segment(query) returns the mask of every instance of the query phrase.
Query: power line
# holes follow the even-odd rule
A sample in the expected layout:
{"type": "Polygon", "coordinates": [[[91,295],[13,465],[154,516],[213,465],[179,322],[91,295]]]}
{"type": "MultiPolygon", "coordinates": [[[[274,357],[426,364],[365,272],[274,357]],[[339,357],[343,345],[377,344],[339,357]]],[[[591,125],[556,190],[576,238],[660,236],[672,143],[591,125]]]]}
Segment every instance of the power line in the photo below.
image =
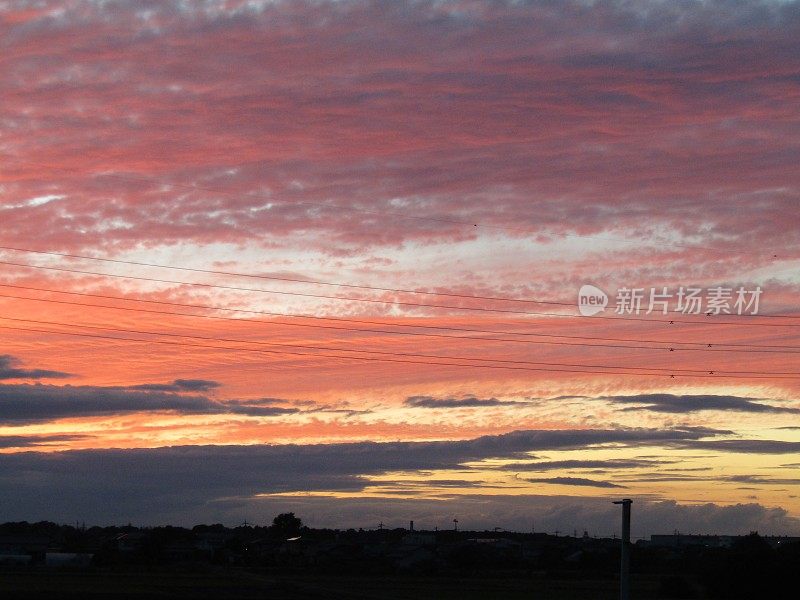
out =
{"type": "MultiPolygon", "coordinates": [[[[575,302],[568,302],[497,296],[466,294],[450,292],[440,292],[416,289],[398,288],[296,278],[282,276],[217,270],[111,258],[30,249],[7,246],[0,246],[0,250],[84,260],[108,263],[176,270],[187,272],[286,282],[374,291],[446,297],[464,299],[496,301],[574,307],[575,302]]],[[[800,316],[767,314],[761,315],[744,314],[739,316],[762,318],[781,318],[798,319],[800,316]]],[[[673,313],[684,314],[678,310],[669,310],[673,313]]]]}
{"type": "MultiPolygon", "coordinates": [[[[23,331],[112,340],[140,343],[153,343],[187,347],[206,348],[237,352],[241,351],[274,354],[284,354],[311,357],[321,357],[363,361],[375,361],[399,363],[420,364],[432,366],[450,366],[480,368],[489,368],[534,371],[598,374],[635,375],[649,375],[644,373],[577,370],[571,369],[537,369],[518,367],[490,365],[452,363],[394,359],[386,358],[371,358],[279,350],[274,350],[246,348],[233,348],[225,346],[216,346],[204,344],[190,344],[182,342],[176,342],[165,340],[144,340],[125,338],[96,334],[87,334],[74,332],[5,326],[0,325],[0,329],[23,331]]],[[[650,374],[654,376],[668,376],[665,374],[650,374]]]]}
{"type": "Polygon", "coordinates": [[[740,370],[730,371],[711,369],[694,369],[624,366],[588,364],[553,363],[534,361],[481,358],[476,358],[460,356],[448,356],[419,353],[342,348],[303,344],[288,344],[276,342],[266,342],[259,340],[247,340],[214,336],[205,336],[193,334],[181,334],[159,331],[145,331],[141,330],[115,327],[29,319],[2,316],[0,319],[18,322],[32,323],[39,325],[53,325],[119,332],[187,338],[230,343],[254,344],[275,347],[281,347],[365,354],[373,354],[419,358],[429,358],[433,359],[499,363],[556,367],[567,367],[601,369],[627,369],[641,371],[658,371],[690,373],[706,373],[710,371],[722,375],[794,375],[800,377],[800,373],[792,372],[779,372],[745,371],[740,370]]]}
{"type": "MultiPolygon", "coordinates": [[[[415,303],[404,301],[347,297],[266,289],[174,280],[130,275],[115,274],[53,266],[37,265],[0,260],[0,264],[18,267],[124,279],[198,287],[301,297],[389,305],[468,311],[522,315],[576,318],[577,315],[550,312],[524,311],[506,309],[422,303],[415,303]]],[[[631,321],[652,323],[658,322],[700,325],[712,324],[717,325],[732,325],[754,327],[800,327],[800,323],[754,323],[750,322],[738,323],[731,321],[719,321],[713,320],[702,322],[692,320],[647,318],[624,316],[616,317],[597,315],[589,318],[594,320],[631,321]]]]}
{"type": "Polygon", "coordinates": [[[19,267],[116,278],[131,279],[142,281],[173,284],[209,288],[283,295],[287,296],[369,303],[374,304],[407,306],[418,308],[431,308],[525,315],[552,315],[555,313],[543,313],[505,309],[494,309],[483,307],[469,307],[400,301],[369,298],[357,298],[288,291],[204,283],[179,281],[166,279],[114,274],[52,266],[36,265],[6,261],[0,261],[0,264],[19,267]]]}
{"type": "Polygon", "coordinates": [[[28,253],[118,264],[178,270],[188,272],[287,282],[358,289],[374,291],[439,296],[466,299],[499,301],[554,305],[574,307],[574,303],[495,296],[489,296],[430,291],[414,289],[395,288],[325,281],[228,271],[206,269],[128,260],[96,257],[91,256],[20,248],[7,246],[0,246],[0,250],[28,253]]]}
{"type": "MultiPolygon", "coordinates": [[[[206,344],[190,344],[165,340],[122,338],[98,334],[89,334],[70,331],[48,330],[7,326],[0,326],[1,329],[65,335],[141,343],[155,343],[191,347],[207,348],[238,352],[250,352],[274,354],[284,354],[354,360],[418,364],[433,366],[448,366],[542,372],[558,372],[615,375],[634,375],[675,378],[679,376],[684,377],[740,379],[799,379],[800,374],[785,375],[754,371],[752,375],[718,374],[713,370],[703,373],[684,373],[677,369],[673,372],[664,373],[588,370],[592,368],[597,369],[610,367],[588,367],[584,369],[567,368],[559,369],[548,367],[537,367],[502,365],[471,364],[448,362],[433,362],[394,358],[403,355],[398,353],[386,353],[393,358],[353,356],[303,352],[292,350],[274,350],[210,345],[206,344]]],[[[61,326],[91,328],[131,333],[143,335],[158,335],[182,337],[198,339],[198,336],[145,331],[129,329],[79,325],[49,322],[61,326]]],[[[270,343],[270,345],[294,348],[310,348],[286,344],[270,343]]],[[[14,321],[37,322],[32,320],[1,318],[14,321]]],[[[215,341],[227,341],[220,338],[199,338],[215,341]]],[[[326,349],[326,350],[353,352],[353,350],[326,349]]],[[[476,361],[482,359],[462,359],[460,360],[476,361]]]]}
{"type": "Polygon", "coordinates": [[[430,337],[463,340],[558,345],[646,350],[693,351],[746,353],[800,353],[800,346],[759,345],[693,342],[671,342],[660,340],[621,338],[608,338],[597,336],[575,336],[564,334],[548,334],[529,332],[516,332],[439,326],[400,324],[335,317],[327,317],[192,304],[79,292],[74,292],[0,283],[0,287],[6,287],[88,297],[202,309],[329,321],[339,321],[380,325],[392,327],[418,328],[508,335],[531,336],[599,341],[615,341],[663,344],[659,347],[622,345],[618,344],[595,344],[488,337],[438,334],[416,332],[331,326],[253,319],[245,321],[237,318],[146,309],[138,307],[128,307],[13,295],[0,293],[0,298],[4,298],[143,313],[230,321],[240,323],[253,323],[357,332],[430,337]],[[682,348],[679,344],[687,344],[698,347],[682,348]]]}

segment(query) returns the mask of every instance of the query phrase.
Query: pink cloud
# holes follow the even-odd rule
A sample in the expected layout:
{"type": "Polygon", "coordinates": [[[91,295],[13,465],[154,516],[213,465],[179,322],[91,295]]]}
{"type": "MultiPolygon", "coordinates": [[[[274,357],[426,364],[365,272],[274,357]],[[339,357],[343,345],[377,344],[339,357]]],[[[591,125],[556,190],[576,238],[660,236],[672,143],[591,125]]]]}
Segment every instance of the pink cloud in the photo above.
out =
{"type": "Polygon", "coordinates": [[[253,10],[226,5],[203,11],[171,3],[131,3],[112,9],[75,4],[61,13],[31,18],[6,10],[7,39],[2,58],[5,133],[3,179],[9,203],[56,191],[67,198],[51,205],[6,210],[4,241],[16,241],[18,232],[42,245],[75,248],[100,243],[109,248],[146,244],[232,242],[311,231],[320,235],[313,245],[325,253],[474,237],[477,232],[454,223],[385,217],[386,212],[454,219],[508,228],[507,234],[630,232],[647,238],[647,228],[703,238],[708,244],[734,251],[743,240],[768,242],[775,253],[796,257],[797,239],[797,76],[800,60],[793,49],[800,27],[793,5],[707,3],[691,7],[654,3],[637,7],[611,3],[589,9],[580,3],[532,6],[493,4],[278,3],[253,10]],[[328,204],[375,210],[376,214],[318,208],[328,204]]]}

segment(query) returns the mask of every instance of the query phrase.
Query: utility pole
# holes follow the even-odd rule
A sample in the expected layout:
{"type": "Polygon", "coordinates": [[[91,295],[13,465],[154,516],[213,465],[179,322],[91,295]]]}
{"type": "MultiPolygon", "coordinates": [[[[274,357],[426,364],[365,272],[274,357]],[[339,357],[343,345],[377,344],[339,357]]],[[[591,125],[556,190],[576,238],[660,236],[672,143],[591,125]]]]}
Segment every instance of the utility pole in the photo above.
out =
{"type": "Polygon", "coordinates": [[[630,499],[622,499],[624,500],[614,502],[614,504],[622,505],[621,553],[620,572],[620,600],[630,600],[630,534],[631,512],[631,505],[633,501],[630,499]]]}

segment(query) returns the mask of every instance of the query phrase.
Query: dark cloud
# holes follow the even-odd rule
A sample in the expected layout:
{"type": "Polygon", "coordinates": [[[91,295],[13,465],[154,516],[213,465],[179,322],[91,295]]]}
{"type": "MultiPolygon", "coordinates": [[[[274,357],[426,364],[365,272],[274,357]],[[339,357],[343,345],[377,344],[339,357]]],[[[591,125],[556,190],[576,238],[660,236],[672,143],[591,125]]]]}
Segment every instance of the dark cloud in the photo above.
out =
{"type": "Polygon", "coordinates": [[[91,417],[140,412],[157,412],[166,411],[184,414],[219,414],[226,413],[253,416],[274,416],[298,413],[301,409],[282,406],[271,406],[266,401],[252,400],[217,401],[201,395],[181,393],[189,390],[214,388],[213,382],[197,381],[185,383],[143,385],[132,387],[72,386],[58,386],[38,384],[0,384],[0,423],[21,424],[67,418],[91,417]],[[164,388],[178,391],[158,391],[164,388]]]}
{"type": "Polygon", "coordinates": [[[283,406],[273,398],[262,398],[264,399],[240,400],[229,400],[224,402],[225,412],[229,412],[233,414],[240,414],[250,416],[276,416],[292,414],[300,412],[298,408],[283,406]]]}
{"type": "Polygon", "coordinates": [[[496,406],[528,404],[524,402],[510,401],[503,401],[496,398],[488,398],[484,399],[471,396],[465,396],[461,398],[451,398],[453,397],[440,398],[429,396],[409,396],[404,402],[405,406],[419,408],[452,408],[475,407],[492,407],[496,406]]]}
{"type": "Polygon", "coordinates": [[[604,488],[623,488],[624,486],[605,481],[600,481],[591,479],[575,477],[554,477],[550,478],[526,478],[523,480],[532,483],[555,484],[574,486],[580,486],[604,488]]]}
{"type": "Polygon", "coordinates": [[[60,514],[89,515],[111,519],[129,519],[127,515],[144,514],[153,520],[179,507],[185,512],[184,519],[200,514],[206,505],[232,498],[252,499],[257,494],[314,491],[360,491],[370,483],[369,477],[398,471],[407,472],[458,468],[465,463],[492,458],[516,458],[533,451],[585,448],[613,442],[644,446],[662,443],[666,440],[693,440],[716,434],[713,430],[679,428],[675,429],[566,430],[531,430],[458,441],[280,445],[229,446],[191,446],[122,450],[118,449],[69,451],[52,453],[32,452],[0,455],[0,506],[15,506],[18,513],[28,513],[28,517],[55,518],[60,514]]]}
{"type": "MultiPolygon", "coordinates": [[[[622,481],[626,483],[646,483],[669,482],[683,481],[706,482],[718,482],[729,483],[769,485],[777,484],[786,485],[800,485],[800,478],[785,478],[746,474],[742,475],[716,476],[688,475],[684,475],[677,473],[645,473],[627,477],[622,481]]],[[[759,489],[748,487],[738,487],[735,489],[759,489]]]]}
{"type": "Polygon", "coordinates": [[[387,493],[394,490],[403,491],[421,491],[426,492],[432,488],[454,488],[473,489],[477,488],[484,489],[500,489],[505,488],[505,486],[488,483],[484,481],[468,479],[421,479],[423,480],[411,481],[405,480],[382,485],[380,489],[381,493],[387,493]]]}
{"type": "Polygon", "coordinates": [[[731,482],[750,484],[775,484],[800,485],[800,478],[788,478],[772,477],[757,475],[737,475],[725,477],[724,479],[731,482]]]}
{"type": "Polygon", "coordinates": [[[800,453],[800,442],[777,440],[735,439],[725,440],[689,440],[666,442],[671,446],[681,448],[697,449],[736,453],[753,454],[793,454],[800,453]]]}
{"type": "Polygon", "coordinates": [[[503,470],[516,471],[543,471],[567,469],[633,469],[647,467],[664,464],[672,464],[677,461],[671,460],[620,459],[592,460],[571,459],[569,460],[543,461],[531,462],[518,462],[506,464],[499,467],[503,470]]]}
{"type": "Polygon", "coordinates": [[[635,411],[646,410],[669,413],[688,413],[709,410],[757,413],[777,413],[800,414],[800,408],[777,406],[770,404],[765,404],[761,399],[746,397],[715,395],[683,395],[661,394],[641,394],[629,396],[611,396],[603,398],[619,404],[634,405],[623,408],[624,411],[635,411]]]}
{"type": "Polygon", "coordinates": [[[221,386],[221,384],[215,381],[196,379],[177,379],[170,383],[165,383],[161,384],[157,383],[144,384],[133,386],[127,389],[172,392],[192,391],[199,392],[210,391],[221,386]]]}
{"type": "Polygon", "coordinates": [[[42,435],[12,436],[4,435],[0,436],[0,448],[20,448],[42,446],[84,440],[92,436],[65,434],[55,434],[53,435],[42,435]]]}
{"type": "Polygon", "coordinates": [[[25,369],[17,367],[20,361],[11,355],[0,355],[0,380],[17,379],[40,379],[67,378],[72,376],[71,374],[57,371],[38,369],[25,369]]]}
{"type": "Polygon", "coordinates": [[[686,475],[671,473],[645,473],[627,477],[622,481],[625,483],[648,483],[671,482],[678,482],[683,481],[690,482],[709,481],[706,479],[692,475],[686,475]]]}

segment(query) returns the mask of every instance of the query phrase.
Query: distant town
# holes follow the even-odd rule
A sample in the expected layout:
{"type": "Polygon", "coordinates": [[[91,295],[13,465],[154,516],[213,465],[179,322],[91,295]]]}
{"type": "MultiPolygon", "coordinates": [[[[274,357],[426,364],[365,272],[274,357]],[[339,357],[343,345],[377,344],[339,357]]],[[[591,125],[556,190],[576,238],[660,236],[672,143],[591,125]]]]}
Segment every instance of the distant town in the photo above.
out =
{"type": "MultiPolygon", "coordinates": [[[[277,598],[397,598],[443,597],[444,591],[464,586],[487,597],[581,598],[588,597],[615,598],[620,556],[620,539],[593,537],[582,531],[564,535],[513,531],[418,530],[412,522],[401,528],[389,528],[379,524],[369,529],[311,529],[292,513],[277,515],[269,526],[244,523],[236,527],[203,524],[190,528],[177,527],[95,526],[20,522],[0,524],[0,571],[14,597],[92,597],[146,597],[153,592],[143,582],[131,587],[129,579],[144,575],[172,598],[213,590],[216,598],[272,597],[277,598]],[[384,584],[395,590],[388,596],[384,584]]],[[[800,562],[800,537],[745,535],[694,535],[675,532],[650,536],[632,545],[633,598],[786,598],[800,562]]]]}

